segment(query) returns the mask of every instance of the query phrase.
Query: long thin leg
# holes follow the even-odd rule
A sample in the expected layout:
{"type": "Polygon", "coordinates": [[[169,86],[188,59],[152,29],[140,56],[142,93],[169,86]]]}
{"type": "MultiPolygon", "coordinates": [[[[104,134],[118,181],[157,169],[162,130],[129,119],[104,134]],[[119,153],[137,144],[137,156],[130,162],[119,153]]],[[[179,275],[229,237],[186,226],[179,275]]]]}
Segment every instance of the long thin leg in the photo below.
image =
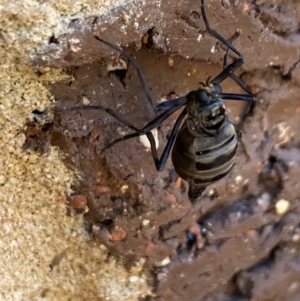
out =
{"type": "MultiPolygon", "coordinates": [[[[204,4],[204,0],[201,0],[201,10],[203,18],[206,28],[210,34],[223,43],[227,47],[226,52],[224,56],[223,67],[223,71],[212,80],[211,82],[216,84],[220,83],[228,77],[232,78],[243,90],[250,95],[240,94],[223,93],[219,96],[223,99],[229,99],[238,100],[249,101],[249,104],[247,110],[242,119],[242,121],[250,114],[251,110],[255,104],[255,97],[245,84],[243,83],[241,79],[237,77],[234,73],[237,69],[243,65],[244,61],[242,54],[238,51],[236,49],[231,43],[240,35],[241,31],[237,31],[235,35],[228,41],[225,39],[215,31],[210,28],[206,15],[205,10],[204,4]],[[239,59],[232,63],[228,65],[228,55],[230,54],[230,50],[234,52],[238,55],[239,59]]],[[[189,192],[191,191],[191,183],[189,192]]],[[[201,192],[198,193],[201,194],[201,192]]]]}
{"type": "MultiPolygon", "coordinates": [[[[119,142],[122,141],[135,137],[143,135],[148,132],[155,128],[172,114],[186,104],[187,100],[186,98],[182,98],[182,100],[177,102],[177,104],[172,107],[170,107],[168,111],[166,111],[161,114],[144,126],[142,130],[138,131],[139,132],[129,134],[122,137],[114,140],[101,151],[102,152],[119,142]]],[[[175,103],[178,99],[176,99],[172,101],[175,103]]],[[[80,107],[76,107],[76,109],[82,108],[80,107]]],[[[149,142],[151,143],[150,139],[148,138],[149,142]]],[[[121,120],[117,118],[117,120],[119,120],[120,121],[121,120]]],[[[156,150],[156,146],[155,144],[155,148],[156,150]]]]}
{"type": "Polygon", "coordinates": [[[212,29],[211,29],[206,16],[204,5],[204,0],[201,0],[201,5],[202,3],[201,9],[204,21],[208,32],[216,38],[226,46],[227,46],[227,49],[225,55],[224,54],[223,70],[219,75],[212,80],[212,83],[216,83],[218,84],[228,77],[230,77],[246,92],[251,95],[253,95],[251,91],[248,88],[242,81],[241,79],[236,76],[233,72],[239,68],[240,67],[241,67],[244,62],[243,56],[242,55],[232,44],[233,41],[237,38],[238,38],[242,31],[238,30],[236,32],[231,39],[227,41],[227,40],[222,37],[222,36],[212,29]],[[239,59],[231,64],[227,65],[229,52],[232,51],[236,53],[239,57],[239,59]]]}
{"type": "MultiPolygon", "coordinates": [[[[239,29],[237,29],[234,35],[227,40],[229,43],[233,45],[233,42],[241,35],[242,31],[239,29]]],[[[227,67],[228,63],[228,57],[230,53],[231,49],[227,47],[226,52],[224,56],[223,63],[223,69],[225,69],[227,67]]]]}
{"type": "Polygon", "coordinates": [[[168,110],[173,107],[178,106],[182,107],[183,106],[187,103],[188,99],[187,100],[186,96],[184,96],[171,100],[165,101],[157,105],[159,109],[159,111],[164,111],[168,110]]]}
{"type": "MultiPolygon", "coordinates": [[[[155,128],[160,124],[172,114],[183,106],[182,102],[178,105],[172,107],[166,111],[165,111],[144,126],[142,130],[137,128],[117,113],[110,109],[102,106],[90,106],[76,107],[61,109],[59,110],[66,112],[70,111],[87,110],[99,110],[104,111],[128,127],[136,132],[132,137],[141,135],[146,134],[151,146],[151,150],[155,163],[157,169],[160,170],[163,168],[167,159],[170,149],[166,148],[162,155],[162,159],[158,160],[155,141],[151,130],[155,128]]],[[[178,120],[177,120],[172,131],[170,138],[171,142],[168,141],[167,146],[171,143],[170,148],[172,146],[178,130],[180,123],[178,125],[178,120]],[[174,131],[174,127],[177,130],[174,137],[172,135],[174,131]]],[[[186,113],[182,116],[181,112],[182,119],[186,113]]],[[[183,111],[186,112],[186,110],[183,111]]]]}
{"type": "Polygon", "coordinates": [[[243,55],[229,42],[223,37],[218,33],[210,27],[206,14],[204,4],[204,0],[201,0],[201,11],[206,28],[209,33],[218,40],[222,43],[228,48],[238,55],[239,59],[236,61],[230,64],[216,77],[210,82],[217,84],[219,84],[220,83],[228,77],[236,70],[241,66],[243,65],[244,61],[243,55]]]}
{"type": "Polygon", "coordinates": [[[122,137],[115,139],[110,143],[104,147],[101,151],[101,153],[103,153],[108,149],[114,145],[122,141],[123,141],[136,137],[143,135],[146,135],[143,133],[136,132],[134,133],[128,134],[122,137]]]}
{"type": "Polygon", "coordinates": [[[102,39],[95,35],[94,37],[101,42],[109,46],[119,52],[123,55],[129,60],[136,70],[138,74],[140,81],[146,96],[152,107],[155,111],[163,111],[168,110],[170,106],[167,104],[175,101],[171,100],[173,101],[167,101],[163,103],[158,104],[153,100],[150,92],[150,88],[149,88],[145,79],[145,77],[141,69],[137,63],[128,52],[127,52],[118,46],[114,44],[102,39]]]}
{"type": "Polygon", "coordinates": [[[241,119],[241,123],[245,121],[246,118],[252,114],[255,108],[256,104],[256,102],[251,102],[253,103],[249,103],[249,104],[246,109],[246,110],[243,115],[241,119]]]}
{"type": "Polygon", "coordinates": [[[158,171],[161,171],[165,165],[170,152],[173,145],[179,129],[182,122],[184,118],[187,113],[186,108],[181,112],[181,113],[177,119],[171,133],[167,143],[159,160],[157,152],[154,138],[152,132],[147,132],[146,134],[150,142],[151,146],[151,150],[152,154],[156,167],[158,171]]]}
{"type": "MultiPolygon", "coordinates": [[[[105,152],[104,151],[112,146],[117,143],[123,141],[136,137],[143,135],[147,135],[146,133],[150,132],[153,129],[164,120],[168,118],[173,112],[168,112],[168,114],[164,114],[167,112],[164,112],[164,113],[160,115],[156,118],[148,123],[141,131],[142,132],[137,132],[129,134],[114,140],[101,151],[101,152],[105,152]]],[[[147,137],[151,145],[151,139],[152,141],[153,145],[153,149],[155,149],[156,155],[155,157],[157,157],[156,146],[155,139],[152,139],[152,138],[149,134],[149,137],[147,137]]]]}
{"type": "Polygon", "coordinates": [[[119,114],[111,109],[101,106],[86,106],[67,108],[62,109],[58,109],[58,111],[68,112],[72,111],[89,110],[99,110],[104,111],[131,129],[139,133],[144,134],[158,126],[160,124],[172,114],[186,104],[187,100],[186,97],[182,97],[184,98],[180,98],[173,100],[174,104],[173,105],[169,107],[169,109],[165,111],[148,123],[141,129],[137,128],[119,114]]]}
{"type": "Polygon", "coordinates": [[[219,84],[223,81],[228,77],[230,77],[230,75],[240,67],[242,66],[244,62],[240,59],[229,65],[217,76],[212,80],[210,81],[215,84],[219,84]]]}
{"type": "Polygon", "coordinates": [[[151,121],[145,126],[143,127],[142,131],[143,133],[147,133],[158,126],[160,124],[172,114],[176,111],[182,107],[182,105],[178,105],[178,106],[171,108],[167,111],[164,112],[155,118],[151,121]]]}
{"type": "MultiPolygon", "coordinates": [[[[252,93],[241,79],[234,74],[233,73],[229,75],[244,91],[251,95],[252,95],[252,93]]],[[[228,57],[230,53],[230,48],[227,48],[224,56],[223,63],[223,69],[225,69],[228,65],[228,57]]],[[[242,33],[240,29],[237,29],[235,34],[229,39],[228,40],[231,44],[239,37],[241,33],[242,33]]]]}
{"type": "Polygon", "coordinates": [[[231,78],[246,92],[251,95],[253,95],[253,94],[243,81],[238,77],[234,74],[230,74],[230,78],[231,78]]]}
{"type": "MultiPolygon", "coordinates": [[[[241,79],[234,74],[230,74],[230,76],[243,90],[249,94],[250,95],[247,97],[246,98],[243,94],[241,100],[245,100],[250,101],[249,105],[247,107],[246,111],[243,115],[242,120],[241,118],[241,123],[251,114],[254,109],[255,103],[255,97],[253,94],[241,79]],[[247,100],[248,97],[249,97],[249,100],[247,100]]],[[[227,68],[228,62],[228,57],[230,53],[230,48],[227,48],[226,52],[224,56],[223,65],[223,69],[227,68]]],[[[232,43],[240,36],[241,32],[241,30],[237,29],[236,33],[229,39],[229,42],[232,43]]],[[[234,99],[229,95],[224,95],[227,93],[224,93],[221,97],[224,99],[234,99]]],[[[244,149],[247,156],[250,157],[247,153],[245,145],[244,144],[244,149]]]]}
{"type": "MultiPolygon", "coordinates": [[[[148,128],[148,131],[146,133],[138,132],[130,134],[113,141],[109,146],[105,148],[102,152],[109,147],[116,143],[120,141],[129,139],[134,137],[139,136],[146,134],[151,146],[151,151],[154,162],[157,170],[160,171],[164,168],[170,152],[173,145],[182,121],[187,113],[186,109],[184,109],[179,116],[176,121],[169,138],[160,158],[159,160],[157,152],[155,140],[153,135],[151,129],[156,128],[158,124],[162,122],[162,120],[157,118],[147,124],[144,128],[148,128]]],[[[165,114],[164,119],[168,118],[173,112],[170,111],[167,115],[166,112],[162,113],[159,117],[165,114]]]]}
{"type": "Polygon", "coordinates": [[[241,53],[230,43],[223,37],[218,33],[210,27],[206,14],[204,4],[204,0],[201,0],[201,11],[206,28],[209,33],[222,43],[229,48],[239,56],[240,60],[244,61],[243,60],[243,57],[241,53]]]}
{"type": "Polygon", "coordinates": [[[147,98],[154,110],[157,110],[157,105],[152,98],[149,87],[148,86],[146,82],[145,77],[143,73],[140,68],[136,62],[131,56],[131,55],[118,46],[102,39],[95,35],[94,36],[95,38],[101,42],[107,45],[121,53],[130,61],[137,71],[139,77],[143,88],[145,92],[145,94],[147,98]]]}
{"type": "Polygon", "coordinates": [[[255,100],[255,96],[246,94],[241,94],[228,93],[224,93],[220,94],[220,96],[222,99],[239,100],[242,101],[254,102],[255,100]]]}
{"type": "Polygon", "coordinates": [[[108,108],[101,106],[82,106],[80,107],[74,107],[70,108],[56,109],[57,111],[64,112],[76,111],[87,110],[99,110],[104,111],[131,129],[137,132],[139,132],[141,131],[121,116],[121,115],[114,111],[108,108]]]}

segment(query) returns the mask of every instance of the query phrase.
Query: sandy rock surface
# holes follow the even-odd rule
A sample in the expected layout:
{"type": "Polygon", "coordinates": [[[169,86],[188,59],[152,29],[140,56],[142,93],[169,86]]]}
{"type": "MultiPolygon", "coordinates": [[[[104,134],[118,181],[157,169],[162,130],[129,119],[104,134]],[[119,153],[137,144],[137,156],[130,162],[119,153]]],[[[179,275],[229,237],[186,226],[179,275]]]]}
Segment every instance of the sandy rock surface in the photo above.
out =
{"type": "Polygon", "coordinates": [[[65,73],[60,70],[39,69],[34,59],[42,48],[48,48],[50,38],[73,30],[67,28],[73,19],[95,14],[104,14],[121,3],[116,1],[71,3],[67,1],[60,1],[55,3],[32,1],[0,1],[1,47],[0,52],[1,62],[0,71],[1,77],[0,90],[1,128],[0,149],[1,171],[0,175],[1,221],[0,247],[1,269],[1,300],[118,300],[121,295],[123,300],[134,300],[150,291],[141,272],[143,261],[138,261],[129,269],[125,269],[123,261],[111,258],[103,245],[94,243],[87,234],[82,216],[67,216],[65,195],[71,192],[71,185],[76,179],[75,172],[65,167],[62,161],[62,154],[57,147],[48,144],[44,145],[46,151],[42,154],[33,148],[29,149],[27,145],[33,143],[35,135],[53,119],[53,98],[45,84],[66,78],[65,73]],[[34,132],[26,124],[36,125],[34,132]],[[135,282],[130,281],[130,277],[138,277],[135,282]],[[48,112],[41,116],[40,112],[48,112]],[[43,71],[49,72],[42,76],[43,71]]]}

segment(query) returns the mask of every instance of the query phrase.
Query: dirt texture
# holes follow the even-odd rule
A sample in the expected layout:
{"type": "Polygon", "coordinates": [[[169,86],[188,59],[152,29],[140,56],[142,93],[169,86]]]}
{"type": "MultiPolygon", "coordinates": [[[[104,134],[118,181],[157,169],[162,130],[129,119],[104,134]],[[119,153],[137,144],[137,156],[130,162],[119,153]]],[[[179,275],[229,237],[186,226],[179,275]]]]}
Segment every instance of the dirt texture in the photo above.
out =
{"type": "MultiPolygon", "coordinates": [[[[140,129],[156,116],[146,98],[135,67],[122,56],[127,68],[110,69],[116,64],[123,64],[117,52],[95,39],[93,33],[108,41],[124,46],[137,62],[144,73],[154,99],[158,102],[176,95],[182,96],[199,87],[199,83],[217,75],[222,69],[225,48],[206,32],[200,10],[200,1],[165,1],[131,2],[113,10],[107,15],[72,20],[69,25],[72,31],[48,40],[50,44],[33,57],[41,76],[53,68],[63,69],[66,75],[64,81],[55,82],[47,87],[55,99],[54,119],[38,129],[34,123],[28,124],[26,149],[44,152],[50,144],[59,147],[66,155],[65,165],[78,172],[78,181],[72,188],[74,192],[69,198],[68,210],[70,214],[84,213],[88,231],[95,241],[105,245],[112,255],[124,257],[129,268],[137,259],[146,258],[145,269],[153,274],[155,287],[145,300],[199,301],[218,300],[261,301],[298,300],[300,296],[300,263],[299,252],[300,230],[299,180],[300,172],[300,137],[297,133],[300,115],[299,89],[300,79],[300,51],[299,26],[300,8],[296,1],[206,1],[205,5],[210,26],[228,39],[239,29],[243,32],[233,45],[244,55],[245,63],[237,73],[256,96],[256,104],[250,110],[245,102],[224,101],[230,118],[241,133],[235,166],[226,177],[209,186],[194,205],[187,197],[188,186],[176,173],[170,158],[162,172],[156,170],[150,151],[136,137],[110,145],[114,140],[132,132],[105,112],[89,111],[64,112],[58,110],[76,106],[101,105],[115,110],[140,129]]],[[[157,128],[160,154],[180,112],[176,112],[157,128]]],[[[223,91],[229,93],[243,93],[242,89],[230,78],[222,83],[223,91]]],[[[44,112],[38,110],[37,115],[43,116],[44,112]]]]}

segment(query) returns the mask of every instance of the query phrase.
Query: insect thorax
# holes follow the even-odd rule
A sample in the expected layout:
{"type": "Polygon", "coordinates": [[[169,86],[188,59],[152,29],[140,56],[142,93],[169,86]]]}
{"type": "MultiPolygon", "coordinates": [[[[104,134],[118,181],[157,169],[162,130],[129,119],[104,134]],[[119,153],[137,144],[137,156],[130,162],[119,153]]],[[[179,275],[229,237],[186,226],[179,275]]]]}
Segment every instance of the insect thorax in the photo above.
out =
{"type": "Polygon", "coordinates": [[[199,136],[214,136],[223,130],[227,125],[229,121],[223,101],[214,93],[207,94],[207,90],[201,89],[200,90],[192,92],[188,95],[189,100],[186,107],[188,116],[187,121],[187,126],[189,130],[195,137],[199,136]],[[203,95],[203,91],[204,93],[204,98],[203,95]]]}

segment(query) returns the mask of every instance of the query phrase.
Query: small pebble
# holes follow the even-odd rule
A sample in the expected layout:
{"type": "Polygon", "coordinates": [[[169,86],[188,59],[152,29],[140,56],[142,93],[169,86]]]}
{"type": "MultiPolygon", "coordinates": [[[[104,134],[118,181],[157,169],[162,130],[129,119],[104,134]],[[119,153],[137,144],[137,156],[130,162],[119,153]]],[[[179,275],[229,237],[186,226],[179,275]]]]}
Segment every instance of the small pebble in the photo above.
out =
{"type": "Polygon", "coordinates": [[[268,193],[267,192],[263,193],[257,200],[257,203],[260,208],[264,211],[265,211],[269,208],[271,201],[271,195],[268,193]]]}
{"type": "Polygon", "coordinates": [[[299,234],[294,234],[292,237],[292,241],[294,242],[298,242],[300,239],[300,238],[299,234]]]}
{"type": "MultiPolygon", "coordinates": [[[[140,141],[146,149],[147,151],[150,150],[151,146],[149,141],[146,135],[141,135],[139,138],[140,141]]],[[[156,149],[158,149],[159,145],[158,137],[158,133],[156,128],[155,128],[151,130],[152,134],[153,134],[156,146],[156,149]]]]}
{"type": "Polygon", "coordinates": [[[111,232],[111,240],[114,241],[120,241],[125,239],[127,235],[127,232],[125,230],[121,229],[113,229],[111,232]]]}
{"type": "Polygon", "coordinates": [[[142,36],[141,42],[144,44],[147,44],[148,43],[149,35],[150,34],[146,33],[142,36]]]}
{"type": "Polygon", "coordinates": [[[83,195],[76,195],[72,196],[72,207],[76,210],[83,210],[85,209],[87,204],[87,200],[85,196],[83,195]]]}
{"type": "Polygon", "coordinates": [[[108,186],[95,185],[92,187],[92,191],[97,195],[105,193],[109,191],[110,190],[108,186]]]}
{"type": "Polygon", "coordinates": [[[82,100],[83,105],[89,105],[90,103],[89,99],[85,96],[84,97],[83,95],[82,100]]]}
{"type": "Polygon", "coordinates": [[[150,222],[148,219],[144,219],[142,222],[143,227],[144,226],[147,226],[150,222]]]}
{"type": "Polygon", "coordinates": [[[235,178],[235,180],[237,184],[241,182],[243,178],[241,177],[243,176],[239,175],[235,178]]]}
{"type": "Polygon", "coordinates": [[[171,261],[170,257],[166,257],[166,258],[159,262],[157,262],[156,261],[155,266],[161,266],[159,267],[164,266],[170,263],[171,261]]]}
{"type": "Polygon", "coordinates": [[[129,187],[129,186],[125,184],[125,186],[124,184],[121,188],[121,192],[123,193],[127,192],[126,191],[129,187]]]}
{"type": "Polygon", "coordinates": [[[282,200],[277,201],[275,205],[276,211],[276,212],[278,215],[282,215],[286,213],[288,210],[290,206],[290,202],[284,199],[280,199],[282,200]]]}
{"type": "Polygon", "coordinates": [[[173,68],[174,65],[174,61],[172,57],[169,57],[168,60],[168,64],[170,68],[173,68]]]}
{"type": "Polygon", "coordinates": [[[179,188],[181,187],[182,183],[182,178],[180,177],[178,177],[176,181],[176,187],[179,188]]]}
{"type": "Polygon", "coordinates": [[[107,67],[107,71],[111,72],[112,71],[121,70],[125,70],[129,67],[127,67],[127,63],[123,60],[121,59],[119,59],[115,61],[108,64],[107,67]]]}
{"type": "Polygon", "coordinates": [[[129,280],[131,283],[136,282],[140,279],[139,278],[138,276],[131,276],[130,275],[129,280]]]}

